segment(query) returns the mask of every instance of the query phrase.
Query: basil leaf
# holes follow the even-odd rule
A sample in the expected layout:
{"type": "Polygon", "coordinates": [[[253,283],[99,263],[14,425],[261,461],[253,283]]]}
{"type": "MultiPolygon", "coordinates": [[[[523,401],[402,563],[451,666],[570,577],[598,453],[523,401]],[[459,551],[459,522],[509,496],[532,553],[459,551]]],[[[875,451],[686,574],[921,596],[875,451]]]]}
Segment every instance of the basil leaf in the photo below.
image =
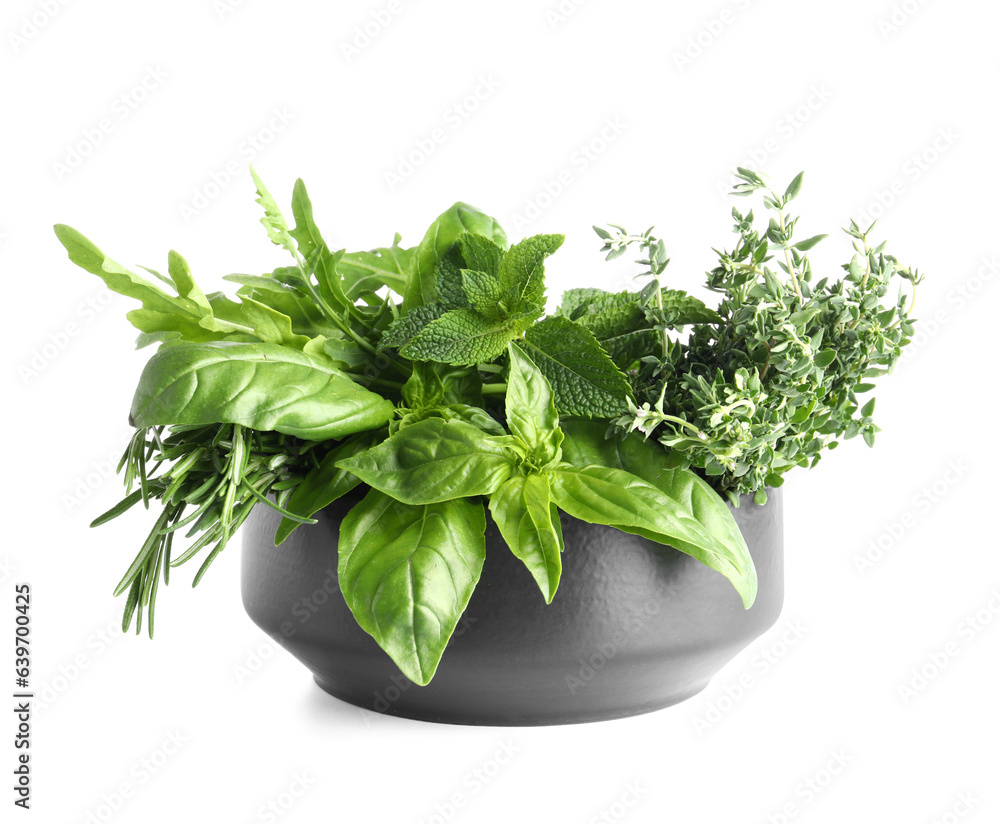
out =
{"type": "Polygon", "coordinates": [[[595,465],[621,469],[646,481],[674,500],[679,502],[690,515],[737,555],[749,557],[749,551],[727,502],[700,477],[690,470],[671,466],[669,453],[658,444],[633,432],[623,439],[619,434],[609,439],[605,437],[608,428],[605,422],[571,419],[561,423],[566,436],[563,446],[563,460],[579,467],[595,465]]]}
{"type": "Polygon", "coordinates": [[[536,466],[540,469],[560,459],[560,445],[563,439],[555,406],[553,391],[545,377],[538,368],[517,345],[512,343],[509,347],[510,367],[506,397],[507,424],[511,432],[527,449],[533,455],[536,466]]]}
{"type": "Polygon", "coordinates": [[[384,649],[407,677],[420,686],[431,681],[450,638],[480,578],[485,555],[485,517],[482,505],[462,500],[411,507],[373,489],[343,520],[340,533],[338,573],[342,594],[360,626],[384,649]]]}
{"type": "Polygon", "coordinates": [[[551,603],[558,587],[562,569],[561,556],[564,546],[558,510],[552,502],[548,476],[532,474],[515,476],[509,480],[490,498],[489,507],[504,539],[514,555],[523,562],[538,585],[546,603],[551,603]]]}
{"type": "Polygon", "coordinates": [[[361,454],[338,462],[337,467],[350,471],[370,486],[408,504],[427,504],[480,495],[490,495],[511,476],[514,466],[506,450],[494,439],[475,427],[457,420],[447,421],[435,416],[403,428],[383,442],[361,454]]]}
{"type": "MultiPolygon", "coordinates": [[[[369,433],[362,433],[348,439],[326,454],[295,489],[284,505],[286,510],[296,515],[307,518],[354,489],[361,482],[356,476],[335,466],[338,461],[356,454],[370,447],[373,439],[369,433]]],[[[288,518],[283,518],[276,531],[274,542],[277,547],[301,524],[288,518]]]]}
{"type": "Polygon", "coordinates": [[[504,249],[509,243],[503,230],[495,219],[464,203],[457,203],[436,219],[416,249],[411,262],[404,291],[404,311],[409,311],[418,306],[439,301],[436,270],[438,263],[465,232],[486,236],[504,249]]]}
{"type": "Polygon", "coordinates": [[[565,464],[552,473],[552,498],[559,507],[573,517],[592,523],[605,524],[672,547],[693,557],[725,575],[732,583],[748,609],[756,597],[757,579],[752,560],[744,542],[735,546],[710,532],[681,501],[669,496],[655,486],[626,471],[598,466],[575,467],[565,464]]]}
{"type": "Polygon", "coordinates": [[[215,342],[211,343],[180,343],[161,349],[147,362],[132,402],[131,420],[137,428],[169,424],[190,425],[233,423],[264,431],[274,430],[309,440],[333,439],[382,426],[393,417],[393,403],[353,382],[336,368],[287,347],[268,344],[215,342]]]}
{"type": "Polygon", "coordinates": [[[611,360],[592,333],[578,323],[561,316],[553,316],[542,320],[527,331],[522,345],[525,353],[536,365],[552,386],[559,411],[564,414],[586,417],[611,417],[624,412],[631,388],[625,376],[611,360]]]}

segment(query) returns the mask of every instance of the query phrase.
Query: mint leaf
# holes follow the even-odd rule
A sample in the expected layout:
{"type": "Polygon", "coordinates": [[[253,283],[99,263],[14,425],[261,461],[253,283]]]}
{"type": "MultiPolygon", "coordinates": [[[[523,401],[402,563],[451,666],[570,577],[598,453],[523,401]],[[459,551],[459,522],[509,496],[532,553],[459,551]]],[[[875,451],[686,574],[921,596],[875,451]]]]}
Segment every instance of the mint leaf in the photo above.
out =
{"type": "Polygon", "coordinates": [[[447,311],[441,303],[434,303],[416,307],[390,324],[383,334],[378,344],[378,350],[382,351],[389,348],[399,349],[406,345],[425,327],[433,321],[441,317],[447,311]]]}
{"type": "Polygon", "coordinates": [[[556,312],[557,315],[573,319],[577,318],[595,298],[611,294],[604,290],[593,288],[578,288],[569,290],[563,293],[561,302],[556,312]]]}
{"type": "Polygon", "coordinates": [[[479,271],[466,269],[461,271],[463,292],[472,306],[476,311],[485,317],[494,318],[502,317],[500,306],[502,294],[499,282],[495,276],[484,271],[479,271]]]}
{"type": "Polygon", "coordinates": [[[503,248],[509,246],[505,233],[495,219],[467,204],[458,202],[435,220],[414,252],[404,288],[404,310],[411,310],[417,306],[439,301],[440,297],[437,285],[436,268],[438,263],[462,236],[468,233],[482,235],[491,239],[503,248]]]}
{"type": "Polygon", "coordinates": [[[528,330],[522,345],[524,350],[552,386],[560,413],[584,417],[611,417],[621,413],[631,392],[629,383],[625,376],[614,364],[592,333],[580,324],[563,317],[555,316],[545,319],[528,330]]]}
{"type": "Polygon", "coordinates": [[[484,272],[490,275],[498,275],[504,252],[503,248],[484,236],[470,233],[461,236],[459,243],[463,260],[468,269],[484,272]]]}
{"type": "Polygon", "coordinates": [[[679,327],[692,324],[703,323],[720,323],[722,319],[715,311],[709,308],[700,300],[680,290],[663,289],[662,294],[665,318],[669,326],[679,327]]]}
{"type": "Polygon", "coordinates": [[[438,298],[437,302],[441,304],[447,309],[465,308],[470,304],[464,291],[462,274],[463,264],[459,246],[457,242],[438,262],[435,270],[438,298]]]}
{"type": "Polygon", "coordinates": [[[507,251],[502,260],[499,269],[499,280],[508,311],[514,313],[533,308],[543,309],[545,300],[544,265],[545,259],[561,247],[565,239],[564,235],[538,235],[524,240],[507,251]]]}
{"type": "Polygon", "coordinates": [[[505,351],[508,343],[520,333],[517,321],[486,318],[468,308],[452,310],[423,327],[412,340],[401,349],[399,353],[412,360],[424,361],[430,360],[457,365],[469,365],[493,361],[505,351]]]}

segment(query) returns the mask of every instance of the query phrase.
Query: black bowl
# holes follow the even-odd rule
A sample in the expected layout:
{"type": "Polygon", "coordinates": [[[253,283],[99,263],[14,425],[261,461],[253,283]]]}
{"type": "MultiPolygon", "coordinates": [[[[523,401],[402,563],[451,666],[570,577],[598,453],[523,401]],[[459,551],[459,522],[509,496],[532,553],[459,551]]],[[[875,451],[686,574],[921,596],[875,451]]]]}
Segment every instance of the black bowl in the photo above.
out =
{"type": "Polygon", "coordinates": [[[737,593],[722,575],[674,549],[610,528],[562,516],[565,549],[561,584],[553,602],[547,606],[529,573],[508,549],[487,510],[486,559],[479,584],[429,686],[415,686],[356,623],[340,592],[337,574],[339,521],[361,496],[352,494],[317,514],[318,524],[301,526],[277,549],[272,540],[281,516],[268,507],[258,505],[243,530],[242,591],[245,608],[254,622],[310,669],[320,687],[340,699],[371,710],[427,721],[485,725],[547,725],[603,720],[650,712],[682,701],[700,692],[718,670],[777,621],[784,597],[781,490],[770,490],[768,504],[758,507],[748,495],[733,512],[756,564],[760,587],[754,606],[745,611],[737,593]]]}

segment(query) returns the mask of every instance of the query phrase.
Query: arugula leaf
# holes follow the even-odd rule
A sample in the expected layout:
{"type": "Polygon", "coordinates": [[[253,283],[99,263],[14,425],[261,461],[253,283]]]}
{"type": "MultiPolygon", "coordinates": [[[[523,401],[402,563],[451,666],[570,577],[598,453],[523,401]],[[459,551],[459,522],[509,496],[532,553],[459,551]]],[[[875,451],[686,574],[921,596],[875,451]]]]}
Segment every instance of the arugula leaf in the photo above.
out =
{"type": "Polygon", "coordinates": [[[551,385],[555,395],[557,408],[564,414],[585,417],[609,417],[622,412],[631,393],[630,385],[625,376],[611,360],[592,333],[578,323],[561,316],[552,316],[541,321],[528,330],[522,344],[525,353],[535,364],[551,385]]]}
{"type": "Polygon", "coordinates": [[[558,587],[562,569],[561,556],[564,545],[558,510],[552,502],[548,476],[519,474],[507,481],[490,499],[489,506],[492,516],[512,553],[523,562],[538,585],[546,603],[551,603],[558,587]]]}
{"type": "Polygon", "coordinates": [[[352,301],[367,293],[373,293],[384,286],[401,295],[404,290],[408,272],[416,249],[399,247],[401,236],[396,234],[392,246],[379,248],[373,250],[344,254],[337,267],[343,282],[343,289],[347,298],[352,301]]]}
{"type": "Polygon", "coordinates": [[[336,368],[287,347],[271,344],[213,342],[209,343],[180,343],[161,349],[147,362],[132,402],[131,421],[136,428],[164,425],[200,425],[212,423],[233,423],[264,431],[272,430],[309,440],[333,439],[382,426],[393,417],[393,403],[360,386],[336,368]]]}
{"type": "Polygon", "coordinates": [[[523,444],[532,456],[539,470],[560,460],[563,434],[559,427],[559,418],[555,407],[553,391],[545,377],[534,363],[517,345],[512,343],[509,347],[510,371],[506,395],[507,424],[515,438],[523,444]]]}
{"type": "Polygon", "coordinates": [[[217,305],[237,306],[220,295],[205,296],[195,285],[185,262],[177,253],[171,253],[170,262],[171,272],[180,293],[176,296],[170,295],[146,279],[132,272],[103,253],[98,247],[76,230],[66,225],[59,224],[54,227],[57,237],[67,251],[72,262],[102,279],[109,289],[117,293],[141,301],[142,308],[127,312],[127,318],[141,333],[139,345],[178,338],[198,342],[221,340],[233,334],[246,335],[252,332],[251,325],[238,309],[222,317],[216,317],[217,305]]]}
{"type": "Polygon", "coordinates": [[[253,335],[265,343],[283,345],[302,351],[311,339],[303,335],[298,335],[294,333],[291,320],[288,316],[265,304],[249,298],[243,298],[241,302],[243,313],[252,325],[253,335]]]}
{"type": "Polygon", "coordinates": [[[338,462],[337,466],[353,473],[368,485],[408,504],[429,504],[466,497],[491,494],[514,472],[514,465],[507,451],[496,438],[485,435],[480,429],[457,420],[448,421],[438,417],[432,417],[401,429],[382,443],[365,452],[338,462]]]}
{"type": "MultiPolygon", "coordinates": [[[[371,433],[361,433],[345,440],[325,455],[316,466],[312,468],[294,490],[284,505],[285,510],[302,518],[308,518],[355,488],[362,481],[354,475],[335,466],[338,461],[356,454],[370,447],[373,439],[371,433]]],[[[274,540],[275,546],[280,546],[302,523],[286,517],[279,523],[274,540]]]]}
{"type": "Polygon", "coordinates": [[[482,505],[462,500],[419,506],[405,505],[373,489],[343,520],[340,533],[338,575],[344,598],[361,627],[375,639],[408,678],[420,686],[429,683],[480,578],[485,555],[485,517],[482,505]]]}
{"type": "Polygon", "coordinates": [[[496,220],[471,206],[458,202],[436,219],[414,252],[404,289],[403,309],[406,313],[418,306],[437,302],[440,298],[437,280],[437,264],[464,234],[471,233],[482,235],[490,239],[504,249],[509,245],[505,233],[496,220]]]}
{"type": "Polygon", "coordinates": [[[693,557],[726,576],[740,595],[746,609],[751,606],[756,596],[757,584],[756,572],[745,544],[730,546],[712,533],[677,501],[646,481],[626,471],[602,466],[575,467],[565,464],[552,473],[552,498],[559,507],[573,517],[592,523],[604,524],[672,547],[693,557]]]}
{"type": "Polygon", "coordinates": [[[274,244],[285,249],[294,257],[298,258],[298,248],[278,205],[251,164],[250,171],[258,195],[256,202],[263,208],[265,215],[259,220],[266,230],[269,238],[274,244]]]}
{"type": "Polygon", "coordinates": [[[204,314],[211,315],[212,309],[208,299],[196,283],[187,262],[178,252],[171,250],[168,255],[168,271],[171,280],[176,289],[179,296],[188,299],[201,308],[204,314]]]}

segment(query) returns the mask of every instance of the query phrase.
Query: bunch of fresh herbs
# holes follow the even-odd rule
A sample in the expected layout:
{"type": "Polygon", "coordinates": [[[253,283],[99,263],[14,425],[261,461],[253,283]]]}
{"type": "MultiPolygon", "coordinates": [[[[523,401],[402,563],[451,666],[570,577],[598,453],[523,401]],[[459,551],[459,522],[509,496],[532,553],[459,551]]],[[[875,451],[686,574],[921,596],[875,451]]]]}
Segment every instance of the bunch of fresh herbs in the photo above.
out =
{"type": "MultiPolygon", "coordinates": [[[[818,239],[795,243],[785,208],[801,187],[801,176],[780,196],[766,189],[765,203],[776,215],[762,236],[753,227],[753,217],[734,211],[740,240],[709,275],[709,287],[724,296],[718,309],[660,282],[668,262],[663,240],[613,227],[598,230],[612,259],[637,244],[650,282],[636,292],[569,291],[555,314],[546,317],[545,262],[564,242],[561,235],[538,235],[512,245],[495,219],[460,202],[439,217],[416,247],[391,246],[363,252],[332,251],[321,236],[302,181],[292,191],[292,225],[254,172],[268,238],[288,252],[292,264],[266,273],[226,276],[240,286],[234,298],[199,289],[184,258],[171,251],[166,275],[146,270],[161,286],[115,262],[72,228],[55,228],[72,261],[142,305],[127,315],[140,332],[138,346],[158,345],[140,377],[129,417],[137,431],[123,458],[127,497],[94,525],[155,499],[162,507],[152,530],[115,592],[127,596],[124,626],[145,621],[151,636],[158,585],[176,567],[206,550],[195,584],[257,504],[282,514],[276,545],[329,504],[359,486],[365,493],[340,525],[339,580],[346,601],[358,621],[416,684],[428,684],[482,573],[487,508],[513,554],[525,564],[547,603],[557,594],[564,550],[559,514],[631,532],[688,554],[728,577],[747,608],[756,595],[756,572],[726,500],[779,483],[788,467],[813,463],[835,437],[874,434],[871,403],[858,410],[856,396],[871,387],[863,382],[890,369],[913,328],[905,298],[884,309],[881,302],[892,277],[919,280],[852,226],[859,253],[841,281],[815,280],[806,253],[818,239]],[[192,543],[175,553],[172,539],[184,529],[192,543]],[[768,264],[779,251],[781,276],[768,264]]],[[[741,169],[740,195],[766,188],[760,176],[741,169]]]]}

